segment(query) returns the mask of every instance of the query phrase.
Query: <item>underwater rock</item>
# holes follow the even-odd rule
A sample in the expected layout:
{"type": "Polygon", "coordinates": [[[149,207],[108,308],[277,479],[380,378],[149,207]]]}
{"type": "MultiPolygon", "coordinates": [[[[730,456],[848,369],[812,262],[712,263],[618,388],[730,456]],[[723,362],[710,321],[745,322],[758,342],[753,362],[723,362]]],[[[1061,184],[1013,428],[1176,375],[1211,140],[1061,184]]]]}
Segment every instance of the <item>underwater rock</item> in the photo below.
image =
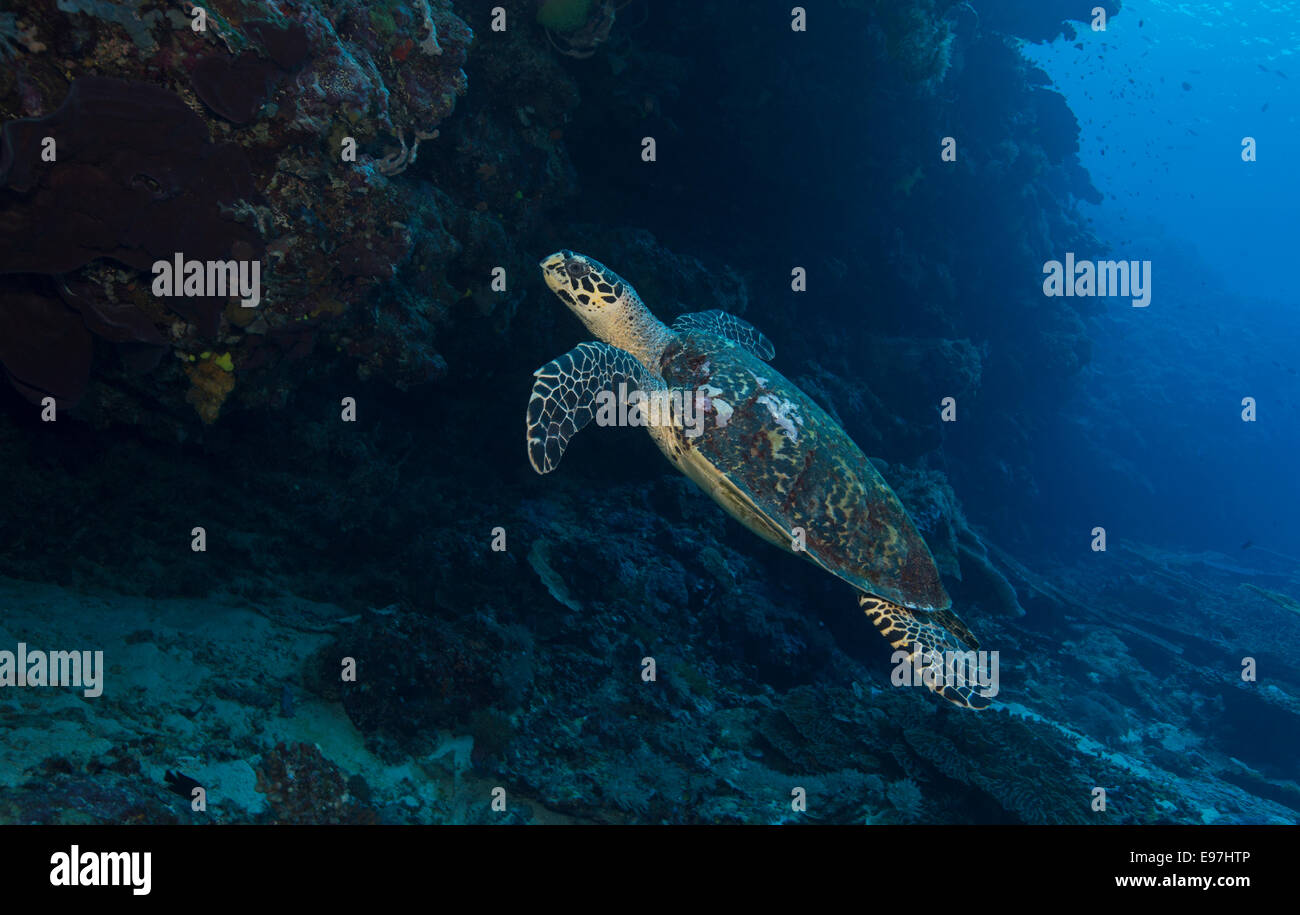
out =
{"type": "MultiPolygon", "coordinates": [[[[142,271],[178,250],[195,259],[257,258],[262,246],[257,234],[224,216],[221,208],[255,195],[250,170],[241,150],[232,144],[211,144],[204,123],[175,94],[151,85],[96,77],[75,80],[59,110],[43,118],[6,122],[0,159],[0,273],[66,274],[104,257],[142,271]],[[56,168],[42,164],[41,149],[44,136],[55,136],[59,156],[56,168]]],[[[82,311],[87,328],[116,342],[163,343],[152,317],[125,303],[101,303],[83,287],[75,294],[69,285],[64,299],[82,311]]],[[[208,297],[171,297],[161,300],[208,336],[215,333],[224,301],[208,297]]],[[[47,333],[42,342],[48,349],[53,338],[47,333]]]]}
{"type": "Polygon", "coordinates": [[[39,403],[46,395],[53,396],[60,407],[75,405],[83,394],[90,374],[92,349],[90,335],[81,319],[57,300],[30,292],[0,291],[0,362],[10,383],[32,403],[39,403]]]}
{"type": "MultiPolygon", "coordinates": [[[[0,272],[68,273],[102,256],[141,270],[179,250],[196,259],[228,259],[234,250],[253,257],[261,250],[258,235],[222,215],[220,208],[256,194],[247,160],[234,144],[212,144],[204,124],[175,94],[154,85],[97,77],[75,79],[60,109],[46,117],[5,123],[0,158],[0,188],[5,189],[0,239],[0,272]],[[57,138],[58,168],[42,163],[42,139],[48,135],[57,138]]],[[[210,324],[207,313],[194,317],[210,324]]]]}
{"type": "Polygon", "coordinates": [[[560,32],[568,32],[575,31],[585,25],[593,7],[593,0],[539,0],[536,19],[544,27],[560,32]]]}
{"type": "Polygon", "coordinates": [[[961,579],[958,549],[958,537],[967,526],[957,498],[945,476],[940,472],[896,464],[892,465],[876,460],[876,464],[902,503],[930,549],[938,567],[944,575],[961,579]]]}
{"type": "Polygon", "coordinates": [[[929,0],[909,0],[903,3],[896,0],[876,0],[870,5],[881,31],[890,61],[898,67],[903,78],[909,82],[936,85],[943,80],[951,63],[951,50],[953,39],[950,23],[940,14],[946,3],[929,0]]]}
{"type": "MultiPolygon", "coordinates": [[[[0,157],[1,273],[65,274],[76,295],[63,298],[83,315],[92,334],[114,342],[120,358],[99,365],[107,374],[151,368],[169,345],[189,360],[221,332],[239,371],[259,371],[258,384],[237,386],[234,397],[266,408],[302,381],[303,365],[272,360],[257,351],[292,328],[294,356],[306,356],[323,325],[355,345],[330,347],[330,360],[361,359],[367,375],[386,375],[401,386],[423,383],[447,372],[429,327],[446,319],[445,306],[423,305],[415,317],[404,314],[416,296],[400,287],[378,298],[373,287],[391,282],[416,252],[418,270],[440,279],[457,249],[454,239],[438,248],[413,240],[423,221],[441,223],[441,208],[470,210],[474,204],[399,193],[381,172],[385,142],[430,135],[467,89],[464,67],[473,34],[443,0],[367,12],[363,4],[324,5],[305,0],[271,6],[258,3],[209,7],[225,51],[189,29],[160,28],[161,14],[117,16],[108,4],[69,4],[78,10],[73,87],[55,113],[7,122],[0,157]],[[179,250],[196,260],[263,259],[263,298],[256,314],[229,311],[224,301],[201,297],[158,300],[137,293],[152,263],[179,250]],[[338,168],[339,143],[345,134],[359,142],[359,162],[338,168]],[[40,140],[47,135],[58,139],[57,168],[40,162],[40,140]],[[187,87],[204,103],[197,114],[167,87],[187,87]],[[135,81],[78,75],[78,68],[135,77],[135,81]],[[148,40],[123,44],[120,30],[124,24],[148,40]],[[393,317],[361,333],[365,318],[386,312],[393,317]],[[31,231],[35,212],[46,213],[39,233],[31,231]],[[349,305],[365,301],[364,314],[349,314],[349,305]],[[208,129],[230,140],[210,142],[208,129]],[[230,130],[257,121],[257,130],[230,130]]],[[[185,373],[165,370],[111,395],[95,393],[82,410],[115,411],[118,419],[142,415],[131,406],[132,392],[175,404],[185,392],[185,373]]],[[[5,107],[16,97],[25,112],[47,105],[63,79],[48,55],[25,58],[18,82],[0,85],[5,107]]],[[[56,12],[31,18],[32,41],[65,33],[68,16],[56,12]]],[[[420,294],[455,298],[450,287],[421,283],[420,294]]]]}
{"type": "Polygon", "coordinates": [[[990,557],[985,541],[970,525],[946,476],[938,471],[884,464],[882,471],[924,538],[941,573],[962,583],[960,588],[953,589],[954,600],[963,604],[977,602],[982,610],[1003,616],[1019,617],[1025,615],[1015,588],[990,557]]]}
{"type": "Polygon", "coordinates": [[[978,347],[967,339],[879,337],[868,340],[863,373],[874,397],[888,406],[890,415],[899,419],[886,436],[891,453],[906,458],[933,450],[941,444],[941,424],[934,421],[946,398],[953,397],[959,405],[969,403],[979,393],[982,376],[982,356],[978,347]]]}
{"type": "Polygon", "coordinates": [[[284,825],[322,824],[337,825],[372,825],[378,822],[378,814],[351,795],[348,779],[339,767],[325,758],[318,747],[301,742],[288,745],[281,742],[263,756],[256,768],[256,791],[265,795],[269,810],[263,819],[266,823],[284,825]]]}
{"type": "Polygon", "coordinates": [[[172,825],[194,823],[194,819],[179,812],[164,792],[154,786],[144,785],[138,773],[106,771],[89,772],[58,767],[52,762],[46,776],[24,787],[22,792],[7,792],[0,796],[0,824],[28,824],[37,823],[70,826],[155,824],[172,825]]]}
{"type": "Polygon", "coordinates": [[[191,85],[196,95],[216,114],[237,125],[247,124],[254,120],[269,95],[270,84],[276,73],[276,67],[252,52],[247,51],[233,59],[225,55],[210,55],[199,60],[191,73],[191,85]]]}
{"type": "Polygon", "coordinates": [[[1050,42],[1062,35],[1072,42],[1076,37],[1074,22],[1082,23],[1091,21],[1092,7],[1101,7],[1109,20],[1121,11],[1121,0],[1100,0],[1096,3],[1082,4],[1068,0],[973,0],[973,5],[979,14],[981,26],[1037,42],[1050,42]]]}
{"type": "Polygon", "coordinates": [[[164,337],[146,310],[137,304],[144,294],[140,291],[132,301],[108,300],[101,295],[101,289],[83,278],[73,275],[61,277],[57,283],[58,294],[64,303],[80,313],[87,329],[103,340],[120,345],[119,352],[140,353],[140,371],[156,363],[166,344],[164,337]],[[139,348],[131,349],[125,345],[138,344],[139,348]]]}
{"type": "Polygon", "coordinates": [[[987,608],[999,613],[1012,616],[1024,616],[1026,612],[1020,603],[1015,589],[1004,575],[993,563],[982,540],[969,527],[962,530],[958,546],[961,565],[964,572],[963,581],[969,586],[966,592],[982,587],[985,597],[983,603],[987,608]]]}
{"type": "Polygon", "coordinates": [[[567,608],[576,612],[581,612],[583,608],[582,604],[574,599],[564,581],[550,564],[551,544],[544,538],[537,538],[529,548],[528,561],[554,599],[567,608]]]}
{"type": "Polygon", "coordinates": [[[246,20],[242,26],[245,33],[264,49],[276,66],[285,71],[294,70],[305,61],[310,51],[310,43],[305,28],[299,23],[290,23],[281,27],[268,20],[246,20]]]}
{"type": "Polygon", "coordinates": [[[506,695],[496,657],[503,643],[499,636],[479,629],[469,634],[442,619],[391,610],[367,613],[338,638],[337,648],[325,653],[336,667],[338,657],[357,658],[358,682],[341,684],[343,708],[361,732],[406,746],[416,745],[441,731],[462,731],[470,722],[473,713],[486,709],[506,695]]]}
{"type": "Polygon", "coordinates": [[[1036,121],[1040,127],[1039,140],[1051,163],[1060,164],[1070,158],[1076,157],[1079,150],[1080,127],[1077,119],[1063,96],[1056,91],[1040,88],[1030,92],[1036,121]]]}
{"type": "MultiPolygon", "coordinates": [[[[210,143],[204,123],[175,94],[149,84],[86,76],[73,82],[60,108],[44,118],[10,121],[4,125],[0,155],[0,274],[71,274],[101,258],[143,271],[178,250],[195,259],[257,258],[262,246],[258,235],[224,215],[223,208],[255,196],[250,167],[237,145],[210,143]],[[43,138],[49,136],[57,141],[57,166],[42,162],[43,138]]],[[[164,317],[156,305],[146,312],[131,301],[109,299],[77,275],[59,281],[59,297],[40,304],[28,294],[7,318],[10,344],[5,362],[10,376],[30,399],[49,392],[62,404],[76,404],[85,388],[90,366],[89,338],[68,320],[68,305],[78,313],[85,329],[116,344],[144,344],[129,351],[135,368],[150,367],[161,353],[165,341],[155,322],[164,317]],[[27,347],[40,354],[38,365],[18,352],[27,347]]],[[[208,336],[215,334],[224,301],[213,297],[168,297],[159,299],[208,336]]],[[[7,288],[15,288],[15,279],[6,279],[7,288]]]]}

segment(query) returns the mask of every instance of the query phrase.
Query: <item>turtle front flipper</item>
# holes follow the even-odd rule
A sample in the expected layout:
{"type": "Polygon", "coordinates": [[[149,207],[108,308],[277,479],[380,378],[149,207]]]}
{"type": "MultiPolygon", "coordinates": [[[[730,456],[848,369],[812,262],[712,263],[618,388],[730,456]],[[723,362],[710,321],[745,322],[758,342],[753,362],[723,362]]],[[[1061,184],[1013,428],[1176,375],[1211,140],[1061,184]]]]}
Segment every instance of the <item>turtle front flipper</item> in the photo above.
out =
{"type": "Polygon", "coordinates": [[[646,371],[637,359],[628,352],[604,343],[585,342],[533,372],[535,379],[527,410],[527,445],[530,462],[537,472],[543,474],[555,470],[572,436],[591,421],[596,400],[602,392],[617,393],[622,383],[628,391],[645,388],[646,371]]]}
{"type": "Polygon", "coordinates": [[[775,355],[775,347],[757,328],[745,321],[727,312],[714,309],[709,311],[681,314],[672,325],[672,330],[682,334],[697,332],[708,333],[736,343],[753,355],[765,361],[771,361],[775,355]]]}
{"type": "MultiPolygon", "coordinates": [[[[869,619],[894,648],[907,653],[906,663],[915,664],[919,651],[922,661],[948,666],[948,659],[978,651],[979,643],[965,625],[952,611],[919,612],[871,595],[859,595],[859,603],[869,619]]],[[[962,678],[948,678],[946,669],[938,668],[934,677],[924,681],[933,691],[957,705],[981,711],[991,704],[990,698],[979,691],[980,684],[964,682],[962,678]]],[[[973,666],[961,665],[960,671],[973,670],[973,666]]]]}

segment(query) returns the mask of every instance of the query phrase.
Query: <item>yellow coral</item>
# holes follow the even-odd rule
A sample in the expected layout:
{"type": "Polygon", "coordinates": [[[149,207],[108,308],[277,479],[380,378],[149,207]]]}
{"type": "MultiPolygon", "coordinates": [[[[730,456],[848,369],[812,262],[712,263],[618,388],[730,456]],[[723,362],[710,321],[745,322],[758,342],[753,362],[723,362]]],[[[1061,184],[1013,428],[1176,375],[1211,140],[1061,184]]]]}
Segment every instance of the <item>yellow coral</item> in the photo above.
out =
{"type": "MultiPolygon", "coordinates": [[[[217,419],[224,401],[236,384],[231,369],[225,369],[219,364],[221,360],[206,359],[194,364],[185,366],[185,370],[191,381],[191,387],[186,396],[187,402],[194,406],[204,424],[211,424],[217,419]]],[[[225,359],[229,361],[229,354],[225,354],[225,359]]]]}

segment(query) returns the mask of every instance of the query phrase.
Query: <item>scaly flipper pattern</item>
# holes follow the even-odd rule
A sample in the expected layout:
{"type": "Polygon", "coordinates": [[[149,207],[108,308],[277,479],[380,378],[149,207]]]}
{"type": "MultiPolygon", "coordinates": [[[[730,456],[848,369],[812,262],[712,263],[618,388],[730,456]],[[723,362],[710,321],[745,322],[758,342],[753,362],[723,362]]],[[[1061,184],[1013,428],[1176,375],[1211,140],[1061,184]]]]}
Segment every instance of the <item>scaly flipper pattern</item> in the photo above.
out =
{"type": "MultiPolygon", "coordinates": [[[[907,652],[907,664],[915,664],[917,652],[922,652],[922,661],[926,661],[926,653],[936,652],[945,662],[952,654],[978,651],[979,644],[965,624],[950,611],[918,612],[871,595],[860,595],[858,601],[868,618],[895,649],[907,652]]],[[[959,706],[976,710],[986,709],[991,703],[990,699],[978,692],[979,684],[946,682],[946,677],[938,676],[933,683],[926,683],[934,692],[959,706]]]]}
{"type": "Polygon", "coordinates": [[[643,388],[646,375],[645,368],[630,353],[605,343],[585,342],[535,371],[535,380],[527,410],[527,437],[528,455],[533,468],[540,474],[548,473],[557,467],[571,438],[592,420],[595,399],[603,391],[617,392],[620,384],[625,384],[628,392],[643,388]]]}
{"type": "Polygon", "coordinates": [[[694,331],[710,333],[736,343],[764,361],[771,361],[775,355],[775,347],[757,328],[747,322],[729,313],[717,309],[700,312],[683,314],[676,319],[672,325],[673,330],[683,334],[694,331]]]}

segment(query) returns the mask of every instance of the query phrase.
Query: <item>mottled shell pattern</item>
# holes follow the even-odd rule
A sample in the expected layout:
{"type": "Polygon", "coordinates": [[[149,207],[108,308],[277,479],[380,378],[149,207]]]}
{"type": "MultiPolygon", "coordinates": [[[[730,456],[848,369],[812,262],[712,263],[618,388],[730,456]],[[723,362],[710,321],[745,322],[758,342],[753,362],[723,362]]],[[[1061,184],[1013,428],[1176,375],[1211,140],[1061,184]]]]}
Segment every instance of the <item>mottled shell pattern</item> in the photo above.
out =
{"type": "Polygon", "coordinates": [[[827,570],[867,592],[917,610],[938,612],[951,606],[928,548],[899,500],[872,463],[832,417],[772,367],[733,342],[705,333],[684,333],[666,347],[659,369],[668,387],[694,393],[696,408],[704,411],[702,430],[696,437],[680,436],[679,446],[695,450],[776,525],[792,537],[801,528],[808,557],[827,570]]]}

